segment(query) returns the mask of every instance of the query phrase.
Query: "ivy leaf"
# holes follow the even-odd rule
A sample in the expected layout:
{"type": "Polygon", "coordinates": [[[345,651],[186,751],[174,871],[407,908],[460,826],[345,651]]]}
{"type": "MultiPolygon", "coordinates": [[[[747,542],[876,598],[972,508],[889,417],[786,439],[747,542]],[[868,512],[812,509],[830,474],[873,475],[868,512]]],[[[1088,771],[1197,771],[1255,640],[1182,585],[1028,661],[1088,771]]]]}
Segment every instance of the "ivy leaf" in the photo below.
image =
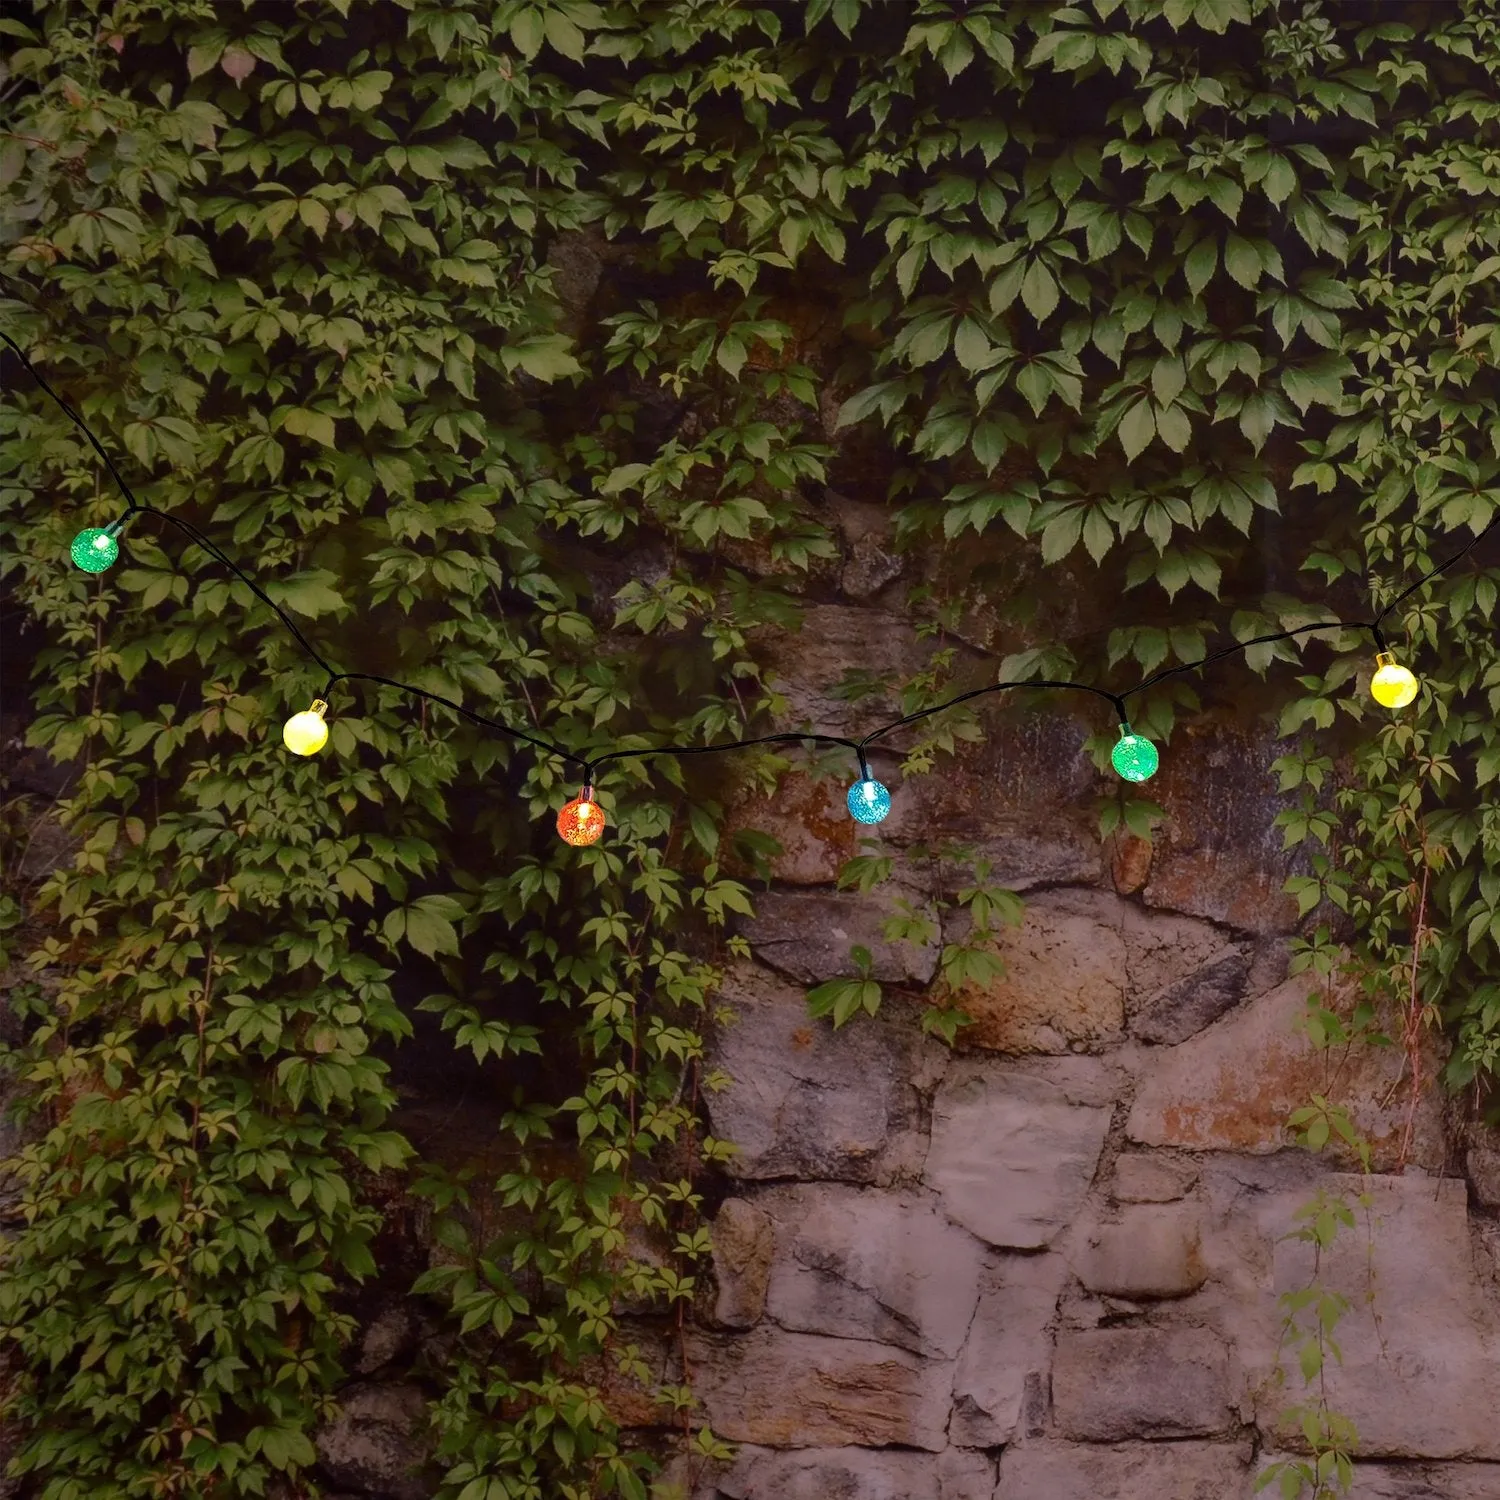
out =
{"type": "Polygon", "coordinates": [[[972,317],[963,317],[954,339],[954,351],[961,365],[967,370],[974,372],[980,370],[989,362],[992,346],[982,327],[972,317]]]}
{"type": "Polygon", "coordinates": [[[1247,289],[1253,289],[1260,281],[1263,267],[1260,254],[1252,243],[1239,235],[1231,233],[1226,240],[1224,248],[1224,263],[1227,272],[1239,285],[1247,289]]]}
{"type": "Polygon", "coordinates": [[[336,446],[335,426],[332,418],[326,413],[305,408],[293,408],[286,415],[282,425],[286,431],[295,435],[306,436],[327,447],[336,446]]]}
{"type": "Polygon", "coordinates": [[[546,34],[546,30],[541,13],[535,6],[524,6],[517,11],[510,21],[509,34],[512,43],[527,61],[534,58],[539,52],[546,34]]]}
{"type": "Polygon", "coordinates": [[[1194,296],[1200,296],[1211,280],[1218,262],[1218,246],[1214,238],[1208,237],[1198,241],[1188,253],[1183,262],[1184,275],[1190,290],[1194,296]]]}
{"type": "Polygon", "coordinates": [[[1157,433],[1165,444],[1175,453],[1184,453],[1191,440],[1191,425],[1188,415],[1180,406],[1158,406],[1155,413],[1155,424],[1157,433]]]}
{"type": "Polygon", "coordinates": [[[501,359],[507,370],[519,368],[532,377],[547,383],[582,372],[582,366],[570,351],[572,340],[563,334],[539,334],[501,348],[501,359]]]}
{"type": "Polygon", "coordinates": [[[1027,267],[1021,285],[1021,298],[1028,311],[1037,322],[1042,322],[1055,310],[1059,301],[1059,290],[1057,280],[1039,257],[1032,260],[1027,267]]]}
{"type": "Polygon", "coordinates": [[[427,895],[418,898],[405,908],[397,908],[388,913],[383,925],[385,936],[394,944],[404,938],[415,950],[431,958],[440,953],[458,954],[459,946],[454,921],[463,915],[463,907],[453,898],[440,895],[427,895]]]}
{"type": "Polygon", "coordinates": [[[348,608],[346,601],[332,586],[338,579],[334,573],[320,569],[297,574],[281,580],[268,579],[263,586],[268,596],[278,605],[310,618],[325,614],[341,614],[348,608]]]}
{"type": "Polygon", "coordinates": [[[1156,422],[1149,397],[1143,395],[1135,402],[1122,419],[1117,430],[1127,458],[1131,462],[1140,455],[1156,435],[1156,422]]]}

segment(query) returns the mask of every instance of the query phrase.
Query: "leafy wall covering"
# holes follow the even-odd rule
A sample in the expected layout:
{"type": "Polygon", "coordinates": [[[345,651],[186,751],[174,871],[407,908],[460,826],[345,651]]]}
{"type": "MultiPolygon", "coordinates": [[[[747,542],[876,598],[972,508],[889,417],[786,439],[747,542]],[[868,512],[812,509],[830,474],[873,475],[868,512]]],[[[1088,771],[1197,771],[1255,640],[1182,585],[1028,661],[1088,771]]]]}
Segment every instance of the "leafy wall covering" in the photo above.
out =
{"type": "MultiPolygon", "coordinates": [[[[932,640],[931,668],[903,688],[913,706],[954,688],[956,623],[983,597],[1009,674],[1130,676],[1331,607],[1358,615],[1497,514],[1500,231],[1500,26],[1490,6],[1123,0],[1059,3],[395,0],[235,8],[199,0],[38,1],[9,11],[0,179],[4,325],[118,452],[141,498],[206,527],[345,668],[407,679],[581,747],[751,733],[782,709],[762,666],[765,629],[791,625],[836,548],[821,497],[830,484],[891,506],[903,546],[938,559],[908,603],[932,640]]],[[[727,1150],[700,1127],[702,1032],[728,923],[751,899],[721,861],[725,762],[623,763],[601,786],[616,831],[582,854],[552,836],[561,768],[380,689],[335,702],[326,756],[291,764],[277,729],[322,683],[264,607],[207,558],[140,524],[119,567],[96,582],[65,565],[70,535],[119,512],[105,474],[68,423],[12,367],[0,427],[7,632],[24,617],[35,668],[33,738],[71,769],[62,809],[78,855],[38,888],[13,880],[2,895],[31,1138],[19,1161],[25,1216],[0,1303],[20,1370],[21,1468],[44,1498],[255,1495],[309,1465],[362,1285],[411,1284],[391,1224],[424,1202],[444,1252],[417,1288],[450,1309],[455,1338],[437,1409],[449,1500],[644,1494],[652,1458],[624,1444],[601,1396],[608,1365],[640,1362],[617,1320],[624,1303],[681,1326],[706,1252],[702,1168],[727,1150]],[[393,1078],[413,1029],[467,1059],[494,1103],[495,1138],[464,1161],[392,1128],[393,1078]]],[[[1206,687],[1163,685],[1135,720],[1153,736],[1226,705],[1281,713],[1283,783],[1306,793],[1285,832],[1308,849],[1306,963],[1329,965],[1347,912],[1373,1009],[1396,994],[1439,1012],[1455,1040],[1450,1081],[1486,1089],[1500,1055],[1500,677],[1494,549],[1412,600],[1392,634],[1428,684],[1420,715],[1373,718],[1356,688],[1368,642],[1266,651],[1206,687]]],[[[954,713],[911,749],[917,772],[981,726],[954,713]]],[[[672,1393],[684,1442],[713,1451],[684,1387],[672,1393]]],[[[782,762],[743,760],[732,773],[773,780],[782,762]]],[[[1149,803],[1104,810],[1144,831],[1149,803]]]]}

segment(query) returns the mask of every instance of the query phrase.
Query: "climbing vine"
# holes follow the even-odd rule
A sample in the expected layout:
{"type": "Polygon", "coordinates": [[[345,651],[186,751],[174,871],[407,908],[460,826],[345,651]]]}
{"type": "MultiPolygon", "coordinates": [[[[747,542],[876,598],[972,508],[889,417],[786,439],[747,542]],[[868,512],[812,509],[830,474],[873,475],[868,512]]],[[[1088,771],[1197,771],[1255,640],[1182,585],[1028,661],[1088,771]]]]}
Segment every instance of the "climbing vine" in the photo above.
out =
{"type": "MultiPolygon", "coordinates": [[[[1500,36],[1482,5],[1434,4],[1417,13],[1261,0],[732,4],[725,0],[346,0],[232,12],[203,0],[37,1],[0,19],[10,53],[0,171],[4,325],[120,455],[141,498],[210,531],[345,668],[409,680],[579,748],[739,735],[785,712],[761,643],[820,591],[840,547],[822,495],[833,484],[888,504],[931,663],[905,683],[852,672],[847,695],[895,691],[913,708],[953,689],[968,641],[1007,675],[1138,674],[1348,602],[1408,580],[1495,515],[1500,36]]],[[[0,1308],[21,1372],[11,1407],[28,1433],[17,1464],[41,1497],[253,1495],[303,1474],[342,1373],[360,1284],[429,1298],[454,1332],[430,1376],[445,1500],[644,1494],[662,1452],[621,1427],[621,1387],[643,1386],[700,1460],[722,1450],[694,1408],[680,1340],[704,1267],[703,1173],[731,1149],[704,1130],[703,1024],[765,841],[726,835],[724,770],[702,762],[618,763],[600,787],[615,832],[583,854],[550,837],[562,768],[377,687],[336,704],[327,759],[290,764],[275,730],[322,685],[264,607],[199,551],[136,525],[122,566],[94,581],[65,567],[67,538],[119,510],[91,452],[62,417],[16,379],[0,416],[6,608],[25,618],[35,671],[33,741],[68,771],[57,809],[76,852],[42,882],[8,877],[0,924],[25,1037],[8,1062],[24,1089],[23,1211],[0,1308]],[[436,1036],[458,1085],[494,1106],[483,1172],[402,1102],[402,1058],[436,1036]],[[394,1241],[414,1199],[435,1217],[432,1264],[402,1282],[394,1241]]],[[[1158,740],[1206,709],[1280,710],[1287,841],[1304,849],[1305,963],[1350,951],[1371,1005],[1401,1004],[1405,1035],[1440,1016],[1454,1041],[1449,1082],[1486,1090],[1500,1046],[1497,569],[1484,554],[1404,605],[1398,631],[1428,693],[1421,715],[1375,722],[1354,690],[1359,654],[1257,647],[1251,674],[1162,684],[1135,720],[1158,740]]],[[[985,939],[1018,909],[980,865],[959,888],[972,936],[945,949],[926,1024],[961,1036],[961,987],[989,973],[985,939]]],[[[912,774],[936,767],[982,724],[956,710],[903,747],[912,774]]],[[[812,1000],[836,1021],[881,1002],[858,964],[812,1000]]],[[[1105,828],[1147,832],[1159,810],[1137,799],[1103,807],[1105,828]]],[[[5,804],[18,845],[44,808],[25,792],[5,804]]],[[[881,878],[878,852],[845,870],[848,886],[881,878]]],[[[765,758],[738,770],[771,786],[785,763],[765,758]]]]}

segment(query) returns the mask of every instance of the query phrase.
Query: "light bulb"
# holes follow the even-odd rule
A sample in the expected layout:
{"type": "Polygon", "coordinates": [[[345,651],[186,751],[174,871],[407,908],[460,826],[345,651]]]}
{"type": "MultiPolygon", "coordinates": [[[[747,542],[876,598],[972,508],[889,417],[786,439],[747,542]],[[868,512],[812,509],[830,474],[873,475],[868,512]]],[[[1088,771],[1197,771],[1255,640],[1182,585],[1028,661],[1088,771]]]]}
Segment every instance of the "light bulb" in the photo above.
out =
{"type": "Polygon", "coordinates": [[[1111,751],[1111,762],[1117,773],[1125,780],[1137,783],[1147,781],[1159,767],[1159,756],[1155,745],[1149,740],[1132,732],[1128,723],[1121,723],[1119,739],[1111,751]]]}
{"type": "Polygon", "coordinates": [[[557,831],[564,841],[576,848],[594,844],[601,837],[607,822],[603,810],[593,799],[593,787],[585,785],[579,797],[565,804],[558,814],[557,831]]]}
{"type": "Polygon", "coordinates": [[[304,756],[313,755],[325,745],[328,738],[328,729],[324,716],[327,710],[327,703],[322,700],[314,700],[310,708],[294,715],[285,723],[283,730],[284,743],[293,753],[304,756]]]}
{"type": "Polygon", "coordinates": [[[76,566],[89,573],[101,573],[117,560],[119,553],[118,536],[124,522],[118,522],[107,528],[87,528],[77,533],[70,546],[70,555],[76,566]]]}
{"type": "Polygon", "coordinates": [[[1413,701],[1419,690],[1419,681],[1409,669],[1399,664],[1391,653],[1382,651],[1375,657],[1376,669],[1373,675],[1370,688],[1372,696],[1383,706],[1393,709],[1401,708],[1413,701]]]}
{"type": "Polygon", "coordinates": [[[881,783],[866,775],[848,788],[846,801],[849,812],[858,821],[864,824],[878,824],[888,816],[892,805],[890,793],[881,783]]]}

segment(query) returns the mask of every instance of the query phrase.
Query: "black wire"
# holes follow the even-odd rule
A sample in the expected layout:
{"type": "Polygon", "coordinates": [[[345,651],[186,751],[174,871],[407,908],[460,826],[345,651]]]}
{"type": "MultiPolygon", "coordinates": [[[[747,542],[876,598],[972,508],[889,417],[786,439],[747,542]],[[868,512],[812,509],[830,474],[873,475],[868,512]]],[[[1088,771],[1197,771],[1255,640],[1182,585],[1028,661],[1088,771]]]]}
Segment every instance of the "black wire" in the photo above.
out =
{"type": "Polygon", "coordinates": [[[1263,635],[1222,648],[1196,661],[1160,670],[1124,693],[1122,697],[1129,697],[1145,691],[1164,679],[1200,669],[1204,666],[1259,644],[1266,644],[1294,638],[1300,635],[1322,630],[1345,629],[1363,629],[1375,631],[1374,622],[1358,621],[1330,621],[1299,627],[1291,630],[1263,635]]]}
{"type": "Polygon", "coordinates": [[[311,644],[296,624],[285,611],[271,600],[253,579],[202,533],[189,523],[170,513],[149,505],[139,505],[137,510],[155,515],[181,530],[194,542],[223,564],[251,589],[254,594],[274,612],[312,659],[326,672],[332,674],[334,670],[311,644]]]}
{"type": "Polygon", "coordinates": [[[588,770],[590,762],[583,756],[540,738],[533,736],[487,716],[468,709],[457,703],[433,692],[378,675],[357,672],[332,673],[324,691],[325,696],[336,682],[362,680],[393,687],[440,704],[479,724],[496,730],[508,736],[547,751],[567,761],[578,764],[588,770]]]}
{"type": "Polygon", "coordinates": [[[1375,617],[1373,624],[1376,629],[1390,612],[1430,579],[1445,571],[1469,552],[1491,531],[1500,525],[1500,511],[1467,544],[1445,561],[1437,565],[1392,599],[1375,617]]]}
{"type": "Polygon", "coordinates": [[[701,755],[778,743],[835,745],[855,752],[863,775],[869,778],[868,747],[884,735],[981,696],[1013,689],[1055,689],[1080,691],[1103,698],[1113,706],[1122,725],[1127,721],[1126,700],[1171,677],[1194,671],[1259,644],[1270,644],[1321,630],[1354,629],[1371,631],[1378,649],[1386,649],[1380,624],[1390,612],[1423,585],[1455,564],[1500,524],[1498,514],[1462,548],[1399,593],[1370,621],[1326,621],[1233,643],[1192,662],[1162,669],[1119,694],[1089,684],[1049,679],[1004,682],[971,689],[931,707],[913,712],[874,730],[860,740],[811,732],[786,732],[705,746],[668,745],[610,752],[590,758],[476,712],[429,690],[374,674],[335,671],[307,639],[293,620],[267,596],[258,584],[209,539],[189,523],[159,508],[138,503],[108,454],[82,417],[52,388],[13,339],[0,330],[0,339],[13,351],[31,376],[83,433],[113,477],[127,503],[127,515],[143,511],[171,523],[232,572],[278,617],[313,661],[328,674],[325,696],[339,681],[369,681],[419,696],[448,708],[471,721],[582,767],[585,782],[591,786],[596,769],[611,761],[657,755],[701,755]]]}
{"type": "Polygon", "coordinates": [[[860,742],[858,748],[862,751],[877,738],[896,729],[943,711],[965,701],[994,692],[1018,688],[1030,688],[1072,689],[1089,693],[1104,698],[1114,706],[1121,721],[1126,718],[1122,697],[1091,685],[1059,680],[1036,680],[1032,681],[1013,681],[988,685],[962,693],[938,705],[915,712],[873,731],[860,742]]]}

